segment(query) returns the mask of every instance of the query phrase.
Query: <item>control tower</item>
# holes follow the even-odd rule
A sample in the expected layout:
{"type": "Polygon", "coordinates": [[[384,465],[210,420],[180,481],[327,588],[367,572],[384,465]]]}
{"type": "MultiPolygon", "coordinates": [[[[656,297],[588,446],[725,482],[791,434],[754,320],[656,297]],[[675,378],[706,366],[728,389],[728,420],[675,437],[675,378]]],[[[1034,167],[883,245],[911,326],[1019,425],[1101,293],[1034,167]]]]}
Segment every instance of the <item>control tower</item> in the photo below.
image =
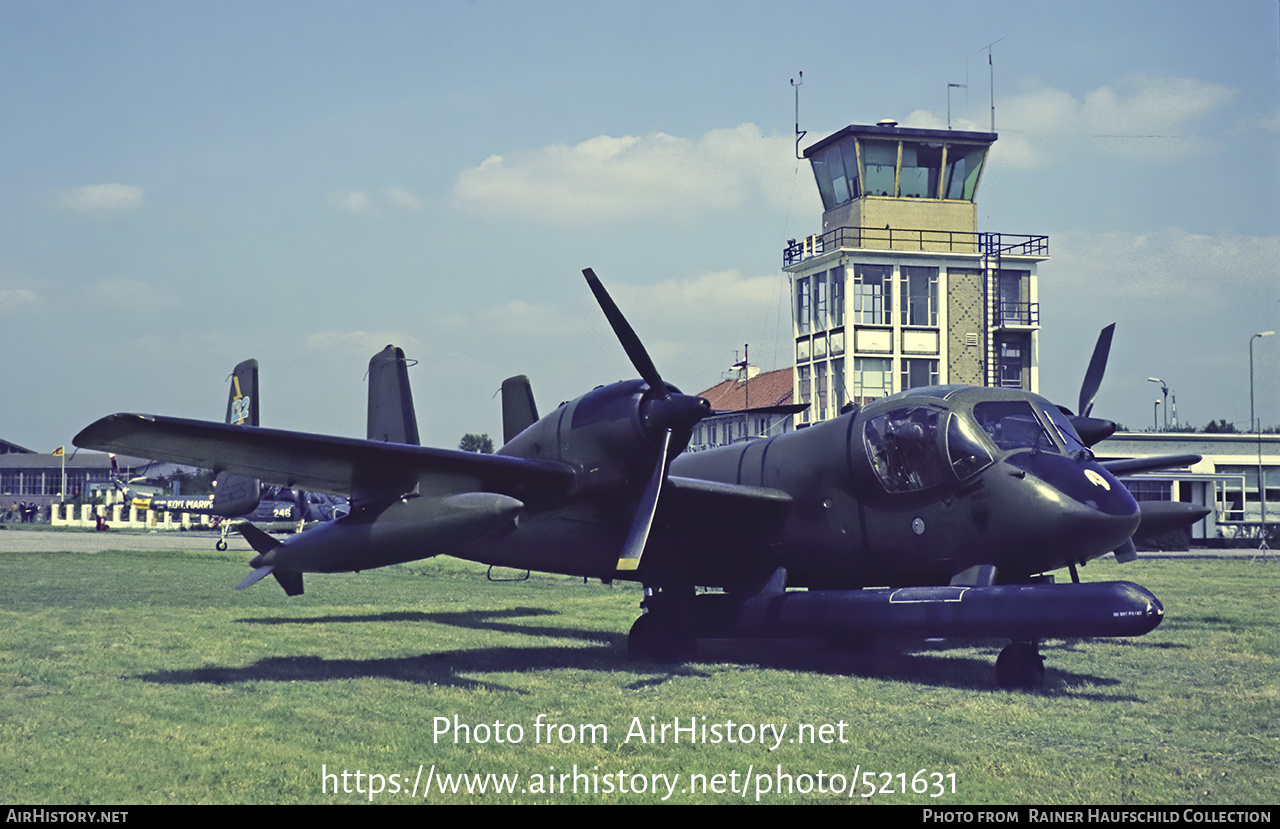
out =
{"type": "Polygon", "coordinates": [[[977,231],[975,196],[995,133],[904,128],[889,120],[875,125],[851,125],[805,149],[804,156],[810,161],[824,208],[821,233],[788,242],[783,254],[783,270],[791,274],[795,356],[795,401],[811,403],[809,410],[798,415],[797,426],[834,418],[846,403],[864,403],[911,387],[961,383],[1037,390],[1039,313],[1036,265],[1048,258],[1048,237],[977,231]]]}

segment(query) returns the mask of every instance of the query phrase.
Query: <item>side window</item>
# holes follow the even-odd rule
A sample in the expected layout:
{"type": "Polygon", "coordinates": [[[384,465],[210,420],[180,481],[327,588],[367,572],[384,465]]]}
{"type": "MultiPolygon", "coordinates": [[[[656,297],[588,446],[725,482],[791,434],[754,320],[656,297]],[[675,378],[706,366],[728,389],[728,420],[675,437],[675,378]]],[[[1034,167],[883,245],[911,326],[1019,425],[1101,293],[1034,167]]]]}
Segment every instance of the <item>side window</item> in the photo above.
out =
{"type": "Polygon", "coordinates": [[[939,429],[941,410],[923,406],[905,406],[869,419],[864,426],[864,444],[873,469],[886,491],[891,493],[916,491],[946,482],[949,478],[947,461],[943,453],[939,429]]]}

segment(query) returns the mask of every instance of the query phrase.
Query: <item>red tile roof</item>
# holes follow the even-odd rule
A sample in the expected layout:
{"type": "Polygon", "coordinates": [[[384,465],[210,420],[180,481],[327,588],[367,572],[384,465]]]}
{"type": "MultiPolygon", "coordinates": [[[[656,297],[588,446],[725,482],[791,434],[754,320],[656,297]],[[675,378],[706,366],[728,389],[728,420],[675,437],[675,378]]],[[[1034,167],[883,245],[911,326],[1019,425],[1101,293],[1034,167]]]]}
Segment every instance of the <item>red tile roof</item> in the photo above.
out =
{"type": "Polygon", "coordinates": [[[724,381],[700,393],[700,396],[708,400],[715,411],[739,411],[748,407],[755,408],[787,404],[792,402],[793,383],[793,369],[787,368],[759,374],[744,383],[735,379],[724,381]]]}

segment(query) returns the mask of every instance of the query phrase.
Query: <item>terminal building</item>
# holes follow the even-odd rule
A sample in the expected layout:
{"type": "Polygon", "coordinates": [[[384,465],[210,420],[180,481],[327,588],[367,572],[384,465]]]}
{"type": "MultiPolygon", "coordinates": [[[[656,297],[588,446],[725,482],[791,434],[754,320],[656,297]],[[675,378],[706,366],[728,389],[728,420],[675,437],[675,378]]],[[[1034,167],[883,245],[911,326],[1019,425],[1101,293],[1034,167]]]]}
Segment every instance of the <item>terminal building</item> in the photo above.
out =
{"type": "Polygon", "coordinates": [[[996,133],[904,128],[889,120],[873,126],[851,125],[805,149],[824,207],[821,232],[786,244],[782,269],[791,276],[795,351],[794,400],[810,407],[796,416],[798,428],[835,417],[847,403],[860,404],[913,387],[946,384],[1001,386],[1037,392],[1039,314],[1036,267],[1048,257],[1048,236],[978,231],[976,201],[981,175],[996,133]]]}

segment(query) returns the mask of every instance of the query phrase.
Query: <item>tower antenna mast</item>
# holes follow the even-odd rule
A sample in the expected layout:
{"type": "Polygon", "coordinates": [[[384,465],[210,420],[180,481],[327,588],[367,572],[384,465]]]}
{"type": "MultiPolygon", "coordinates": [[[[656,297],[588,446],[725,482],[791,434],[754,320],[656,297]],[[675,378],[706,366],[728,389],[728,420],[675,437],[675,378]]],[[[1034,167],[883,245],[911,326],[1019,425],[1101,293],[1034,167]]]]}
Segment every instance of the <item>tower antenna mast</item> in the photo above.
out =
{"type": "Polygon", "coordinates": [[[795,121],[796,143],[795,155],[797,160],[802,160],[802,156],[800,152],[800,143],[808,132],[800,130],[798,120],[798,104],[799,88],[803,83],[803,72],[799,71],[799,81],[793,78],[789,81],[795,90],[795,121]]]}
{"type": "Polygon", "coordinates": [[[988,52],[989,75],[990,89],[990,110],[991,114],[990,123],[990,132],[995,133],[995,116],[994,93],[994,73],[992,55],[992,47],[1006,38],[1002,37],[979,50],[980,52],[984,50],[988,52]]]}

